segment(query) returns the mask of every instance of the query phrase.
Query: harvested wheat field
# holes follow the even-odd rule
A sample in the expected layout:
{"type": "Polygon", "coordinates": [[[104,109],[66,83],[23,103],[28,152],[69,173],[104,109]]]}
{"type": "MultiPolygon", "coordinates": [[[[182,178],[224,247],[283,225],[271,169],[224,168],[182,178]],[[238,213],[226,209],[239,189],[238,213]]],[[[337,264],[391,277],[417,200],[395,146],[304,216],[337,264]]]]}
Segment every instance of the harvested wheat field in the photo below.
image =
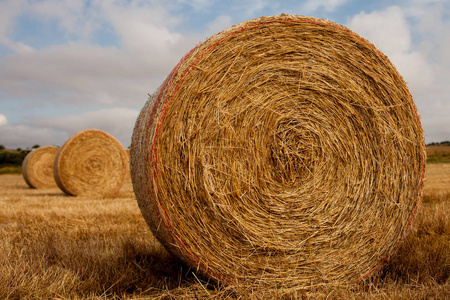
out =
{"type": "Polygon", "coordinates": [[[427,147],[426,151],[427,155],[427,162],[436,163],[449,163],[450,161],[450,146],[446,145],[432,145],[427,147]]]}
{"type": "Polygon", "coordinates": [[[450,192],[450,164],[446,163],[447,164],[431,164],[427,165],[427,170],[425,180],[425,185],[427,193],[445,194],[450,192]]]}
{"type": "Polygon", "coordinates": [[[131,183],[127,182],[113,198],[75,197],[67,196],[57,188],[38,190],[29,188],[21,175],[0,175],[0,299],[266,299],[271,298],[292,299],[384,299],[445,299],[450,297],[450,192],[448,165],[434,164],[427,166],[424,196],[409,234],[395,250],[392,256],[374,276],[351,287],[326,288],[318,287],[304,292],[284,290],[247,289],[246,285],[222,287],[212,284],[164,250],[151,233],[141,214],[134,196],[131,183]]]}

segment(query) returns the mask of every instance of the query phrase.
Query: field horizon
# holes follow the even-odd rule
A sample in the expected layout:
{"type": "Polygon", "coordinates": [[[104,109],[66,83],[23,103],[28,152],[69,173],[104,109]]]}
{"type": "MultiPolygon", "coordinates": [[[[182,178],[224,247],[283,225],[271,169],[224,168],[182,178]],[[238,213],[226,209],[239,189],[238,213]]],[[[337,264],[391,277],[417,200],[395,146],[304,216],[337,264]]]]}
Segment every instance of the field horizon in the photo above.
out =
{"type": "Polygon", "coordinates": [[[450,297],[450,164],[429,164],[426,169],[423,198],[408,235],[398,246],[392,255],[379,271],[367,280],[356,285],[337,288],[319,287],[294,293],[286,290],[250,290],[244,286],[223,287],[200,276],[165,250],[153,236],[138,208],[130,180],[126,183],[115,197],[103,198],[77,197],[66,196],[57,188],[38,190],[29,188],[19,174],[0,174],[0,299],[225,299],[309,299],[444,299],[450,297]]]}

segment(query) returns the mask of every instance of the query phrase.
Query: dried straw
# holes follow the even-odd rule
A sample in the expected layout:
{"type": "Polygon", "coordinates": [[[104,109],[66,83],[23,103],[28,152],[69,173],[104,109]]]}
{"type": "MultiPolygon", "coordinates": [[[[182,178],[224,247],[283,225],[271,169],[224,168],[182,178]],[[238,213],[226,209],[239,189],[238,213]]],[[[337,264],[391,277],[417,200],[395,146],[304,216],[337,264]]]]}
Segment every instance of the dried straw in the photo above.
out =
{"type": "Polygon", "coordinates": [[[58,147],[54,146],[46,146],[34,149],[26,156],[22,164],[22,174],[24,179],[28,185],[32,188],[41,189],[57,187],[54,177],[53,172],[53,166],[55,159],[55,157],[58,151],[58,147]]]}
{"type": "Polygon", "coordinates": [[[156,237],[173,253],[205,275],[226,284],[248,284],[249,288],[258,287],[303,289],[325,284],[336,285],[355,282],[372,274],[392,251],[409,226],[421,195],[425,159],[423,131],[415,105],[405,83],[388,58],[367,41],[341,25],[316,18],[283,15],[256,19],[238,24],[210,38],[187,54],[145,105],[135,125],[131,149],[132,180],[140,209],[156,237]]]}
{"type": "Polygon", "coordinates": [[[125,181],[129,171],[127,154],[122,145],[112,136],[105,132],[93,129],[90,129],[79,132],[66,141],[58,152],[55,160],[54,169],[55,179],[59,187],[67,194],[75,196],[82,195],[93,195],[108,196],[118,192],[125,181]]]}

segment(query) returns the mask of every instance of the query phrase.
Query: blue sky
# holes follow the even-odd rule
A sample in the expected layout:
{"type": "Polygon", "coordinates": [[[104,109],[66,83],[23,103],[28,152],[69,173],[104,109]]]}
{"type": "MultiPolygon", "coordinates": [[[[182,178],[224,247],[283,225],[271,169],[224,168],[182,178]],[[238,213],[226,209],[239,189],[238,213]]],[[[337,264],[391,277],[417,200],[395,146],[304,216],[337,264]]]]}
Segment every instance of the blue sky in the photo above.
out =
{"type": "Polygon", "coordinates": [[[9,148],[26,148],[35,145],[61,145],[76,132],[89,128],[98,128],[115,136],[125,147],[129,146],[135,121],[147,98],[162,82],[183,55],[200,42],[230,26],[249,19],[282,13],[304,15],[327,19],[345,25],[373,43],[389,57],[407,82],[421,116],[427,143],[450,140],[450,0],[400,0],[396,1],[378,0],[314,0],[292,1],[254,0],[78,0],[0,0],[0,143],[9,148]]]}

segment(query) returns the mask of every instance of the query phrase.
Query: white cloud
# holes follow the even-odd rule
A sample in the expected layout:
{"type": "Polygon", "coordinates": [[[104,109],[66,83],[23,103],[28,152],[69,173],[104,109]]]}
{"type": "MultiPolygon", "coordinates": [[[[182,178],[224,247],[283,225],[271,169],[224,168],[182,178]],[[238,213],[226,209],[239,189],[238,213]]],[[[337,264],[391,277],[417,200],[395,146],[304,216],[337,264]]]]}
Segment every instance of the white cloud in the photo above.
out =
{"type": "Polygon", "coordinates": [[[4,114],[0,114],[0,126],[5,125],[9,124],[8,123],[8,121],[5,115],[4,114]]]}
{"type": "Polygon", "coordinates": [[[438,142],[450,139],[450,119],[447,114],[450,110],[450,102],[448,98],[450,91],[448,80],[450,76],[450,60],[448,54],[450,50],[450,22],[446,16],[447,8],[437,1],[415,1],[403,7],[394,6],[378,11],[367,13],[363,12],[350,19],[347,26],[373,43],[379,49],[389,57],[407,83],[418,109],[425,132],[426,142],[438,142]]]}
{"type": "Polygon", "coordinates": [[[244,1],[240,0],[238,0],[233,4],[236,8],[236,10],[244,15],[249,16],[252,18],[259,17],[259,14],[257,17],[256,14],[258,14],[266,8],[272,6],[270,5],[274,5],[276,1],[262,0],[248,0],[244,1]]]}
{"type": "Polygon", "coordinates": [[[180,4],[186,4],[191,6],[196,10],[203,10],[207,8],[211,7],[213,1],[209,0],[178,0],[177,2],[180,4]]]}
{"type": "Polygon", "coordinates": [[[302,15],[304,10],[305,13],[311,13],[321,9],[325,10],[327,12],[332,12],[336,10],[339,6],[341,6],[346,3],[350,1],[348,0],[307,0],[302,6],[302,15]]]}
{"type": "Polygon", "coordinates": [[[88,16],[84,15],[85,11],[83,9],[85,5],[85,1],[71,1],[49,0],[45,0],[41,1],[29,1],[28,3],[27,12],[35,16],[49,20],[54,19],[58,20],[58,25],[62,27],[67,32],[80,34],[80,32],[84,32],[84,28],[88,20],[88,16]]]}
{"type": "Polygon", "coordinates": [[[79,106],[95,103],[119,104],[125,99],[132,102],[133,98],[145,98],[150,80],[153,74],[151,65],[137,61],[133,61],[130,57],[118,49],[84,45],[69,45],[52,47],[42,51],[26,54],[19,54],[11,55],[0,62],[0,92],[9,97],[21,99],[33,98],[36,100],[59,104],[65,103],[79,106]],[[144,73],[148,69],[148,74],[144,73]]]}
{"type": "Polygon", "coordinates": [[[14,149],[17,148],[24,148],[31,147],[36,144],[38,144],[42,146],[47,145],[61,145],[61,143],[55,142],[67,139],[59,132],[52,131],[51,129],[32,126],[26,125],[5,125],[0,127],[0,143],[4,145],[5,147],[14,149]]]}
{"type": "Polygon", "coordinates": [[[397,6],[393,6],[381,11],[376,11],[369,13],[362,12],[351,19],[348,25],[351,29],[357,32],[362,36],[372,42],[385,53],[395,53],[408,51],[411,45],[410,26],[405,17],[401,8],[397,6]]]}
{"type": "Polygon", "coordinates": [[[178,23],[179,19],[170,15],[166,9],[154,2],[136,0],[130,1],[115,1],[103,0],[91,1],[89,11],[80,0],[77,5],[66,1],[49,0],[28,2],[19,0],[24,6],[16,5],[14,0],[0,3],[0,16],[7,15],[4,11],[14,11],[12,18],[0,19],[0,43],[9,47],[16,53],[0,56],[0,86],[1,104],[14,101],[16,107],[32,105],[28,110],[28,116],[22,112],[20,117],[11,117],[12,124],[2,126],[0,137],[2,143],[24,147],[29,144],[60,144],[74,133],[87,128],[97,128],[110,133],[118,138],[124,146],[128,146],[136,117],[146,100],[148,93],[152,93],[161,83],[182,56],[198,42],[199,35],[183,36],[173,29],[178,23]],[[54,20],[68,35],[75,34],[74,41],[62,45],[50,45],[38,50],[10,39],[8,33],[14,26],[17,17],[25,13],[39,18],[43,21],[54,20]],[[102,23],[110,27],[119,38],[118,47],[103,47],[90,43],[89,37],[102,23]],[[71,106],[84,113],[60,117],[51,116],[61,107],[66,111],[71,106]],[[44,112],[46,116],[42,117],[43,107],[50,107],[52,112],[44,112]],[[101,110],[97,108],[106,106],[110,108],[101,110]],[[18,51],[20,47],[28,51],[18,51]]]}
{"type": "Polygon", "coordinates": [[[8,0],[0,2],[0,46],[3,45],[9,48],[15,52],[30,52],[34,50],[29,46],[20,42],[14,41],[8,36],[12,33],[12,28],[16,21],[16,18],[24,11],[24,7],[26,7],[26,0],[8,0]]]}
{"type": "Polygon", "coordinates": [[[95,111],[91,111],[75,115],[70,115],[36,120],[32,121],[34,125],[42,128],[46,128],[63,133],[67,136],[70,136],[82,130],[93,128],[105,131],[112,135],[122,143],[124,147],[128,147],[130,143],[135,122],[139,114],[139,110],[135,110],[122,107],[115,107],[117,108],[104,109],[95,111]]]}
{"type": "Polygon", "coordinates": [[[15,52],[28,52],[34,49],[30,46],[20,42],[12,40],[10,36],[13,32],[14,26],[17,22],[17,18],[21,16],[27,16],[39,21],[47,22],[52,20],[56,20],[59,27],[67,34],[71,34],[80,37],[89,36],[96,27],[95,20],[92,15],[96,10],[92,9],[88,11],[84,10],[85,1],[70,1],[48,0],[37,1],[23,0],[7,0],[0,2],[0,43],[8,47],[15,52]]]}
{"type": "Polygon", "coordinates": [[[150,56],[155,54],[167,56],[167,51],[171,49],[181,38],[180,34],[169,29],[178,24],[180,20],[170,15],[166,9],[160,6],[140,5],[129,5],[125,6],[113,4],[103,0],[101,7],[102,12],[107,20],[114,28],[121,40],[123,48],[128,50],[134,54],[145,53],[150,56]]]}
{"type": "Polygon", "coordinates": [[[444,64],[448,66],[450,63],[450,56],[447,54],[450,53],[450,18],[447,17],[450,9],[450,4],[448,1],[446,6],[440,4],[425,6],[421,5],[419,10],[411,8],[411,15],[418,21],[414,29],[421,38],[421,43],[417,46],[435,62],[441,65],[444,64]]]}
{"type": "Polygon", "coordinates": [[[427,60],[426,56],[419,52],[412,49],[411,34],[411,28],[401,8],[396,6],[392,6],[382,11],[376,11],[369,13],[362,12],[351,19],[347,25],[350,29],[356,32],[371,42],[388,57],[396,67],[414,93],[421,93],[432,88],[433,79],[433,71],[431,66],[427,60]]]}
{"type": "Polygon", "coordinates": [[[233,25],[232,20],[230,16],[222,15],[220,16],[219,16],[212,22],[207,26],[207,36],[211,36],[216,34],[233,25]]]}
{"type": "Polygon", "coordinates": [[[128,147],[131,142],[131,138],[135,122],[140,110],[135,110],[127,108],[112,108],[95,111],[91,111],[75,115],[69,115],[56,117],[38,118],[34,118],[25,123],[17,125],[7,125],[0,126],[0,143],[11,148],[23,148],[30,147],[35,144],[44,145],[61,145],[70,137],[80,131],[87,129],[97,129],[102,130],[110,134],[120,141],[124,147],[128,147]]]}
{"type": "MultiPolygon", "coordinates": [[[[441,126],[444,124],[449,124],[448,115],[447,116],[443,116],[435,118],[425,118],[427,119],[422,118],[422,122],[423,126],[426,130],[425,131],[425,136],[427,143],[433,142],[437,142],[446,141],[450,140],[450,126],[441,126]]],[[[448,105],[447,107],[448,112],[450,107],[448,105]]]]}
{"type": "Polygon", "coordinates": [[[17,16],[21,14],[26,1],[24,0],[7,0],[0,2],[0,43],[2,38],[3,38],[11,31],[11,26],[15,23],[17,16]]]}
{"type": "MultiPolygon", "coordinates": [[[[133,101],[140,104],[147,94],[153,92],[162,82],[183,55],[193,47],[198,38],[197,36],[185,37],[170,28],[179,22],[162,8],[135,1],[125,7],[122,2],[96,1],[95,9],[101,11],[101,17],[97,22],[107,22],[112,26],[120,40],[120,47],[101,47],[82,42],[72,42],[65,45],[55,45],[36,51],[15,53],[0,58],[0,94],[19,100],[31,98],[55,104],[67,103],[79,106],[95,103],[117,105],[126,101],[133,105],[133,101]]],[[[54,7],[48,17],[56,17],[62,20],[66,16],[75,23],[81,8],[77,6],[72,16],[69,4],[54,7]]],[[[44,14],[46,7],[53,5],[53,0],[46,0],[35,5],[32,10],[44,14]]],[[[63,25],[76,30],[77,26],[63,25]]]]}

